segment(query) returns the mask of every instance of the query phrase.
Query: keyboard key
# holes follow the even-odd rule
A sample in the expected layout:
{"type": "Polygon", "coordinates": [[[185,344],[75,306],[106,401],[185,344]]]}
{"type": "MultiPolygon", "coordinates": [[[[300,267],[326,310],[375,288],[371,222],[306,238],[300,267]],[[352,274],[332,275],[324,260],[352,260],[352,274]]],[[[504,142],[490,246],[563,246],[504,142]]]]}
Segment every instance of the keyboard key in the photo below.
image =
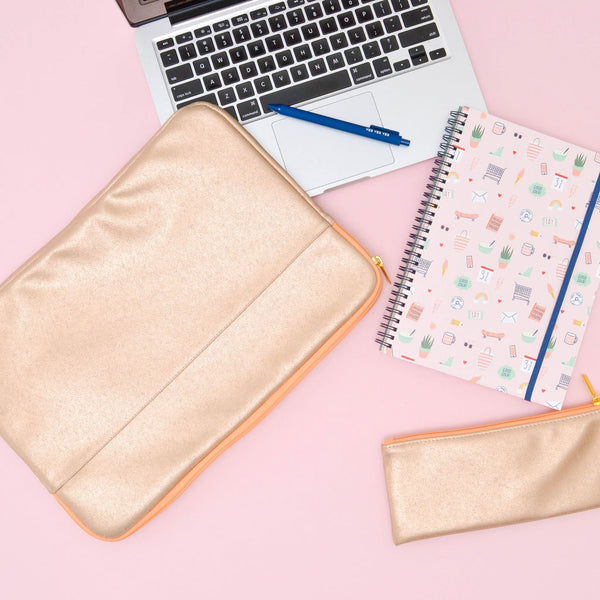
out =
{"type": "Polygon", "coordinates": [[[364,55],[366,59],[375,58],[381,54],[381,50],[379,46],[375,40],[374,42],[370,42],[363,44],[362,48],[364,55]]]}
{"type": "Polygon", "coordinates": [[[221,79],[217,73],[211,73],[203,78],[203,82],[205,87],[207,91],[211,91],[220,87],[221,87],[221,79]]]}
{"type": "Polygon", "coordinates": [[[251,37],[249,28],[246,26],[244,26],[233,30],[233,34],[235,41],[239,44],[249,41],[251,37]]]}
{"type": "Polygon", "coordinates": [[[285,2],[279,2],[269,7],[269,12],[272,14],[278,13],[286,10],[286,6],[285,2]]]}
{"type": "Polygon", "coordinates": [[[399,49],[399,45],[397,40],[395,36],[390,36],[380,39],[380,43],[384,53],[387,53],[395,51],[399,49]]]}
{"type": "Polygon", "coordinates": [[[168,38],[168,39],[161,40],[157,42],[156,41],[156,45],[159,50],[163,50],[174,46],[174,42],[172,38],[168,38]]]}
{"type": "Polygon", "coordinates": [[[313,20],[319,18],[324,15],[320,4],[316,3],[312,3],[305,7],[304,11],[308,20],[313,20]]]}
{"type": "Polygon", "coordinates": [[[287,28],[287,24],[284,15],[277,15],[272,17],[268,19],[271,31],[275,32],[280,31],[287,28]]]}
{"type": "Polygon", "coordinates": [[[324,0],[323,5],[323,9],[324,7],[325,14],[329,15],[340,11],[341,9],[340,5],[338,1],[339,0],[324,0]]]}
{"type": "Polygon", "coordinates": [[[412,6],[420,6],[418,5],[426,4],[428,0],[411,0],[412,6]]]}
{"type": "Polygon", "coordinates": [[[304,0],[288,0],[287,4],[289,8],[294,8],[300,6],[304,4],[304,0]]]}
{"type": "Polygon", "coordinates": [[[266,53],[266,49],[262,40],[256,40],[248,45],[248,50],[250,57],[255,57],[263,55],[266,53]]]}
{"type": "Polygon", "coordinates": [[[247,59],[248,57],[245,47],[240,46],[232,49],[229,51],[232,63],[236,64],[241,62],[247,59]]]}
{"type": "Polygon", "coordinates": [[[424,6],[424,7],[409,11],[402,14],[402,19],[405,27],[413,27],[420,24],[433,20],[433,15],[429,6],[424,6]]]}
{"type": "Polygon", "coordinates": [[[425,47],[422,45],[418,45],[420,46],[416,46],[409,49],[409,56],[412,57],[419,56],[425,54],[425,47]]]}
{"type": "Polygon", "coordinates": [[[354,82],[357,85],[374,79],[374,75],[370,63],[364,63],[362,64],[351,67],[350,71],[354,82]]]}
{"type": "Polygon", "coordinates": [[[411,46],[440,36],[436,23],[430,23],[419,27],[399,33],[398,36],[401,46],[406,47],[411,46]]]}
{"type": "Polygon", "coordinates": [[[380,36],[384,35],[384,30],[381,22],[376,21],[365,25],[365,29],[369,39],[373,39],[380,36]]]}
{"type": "Polygon", "coordinates": [[[405,59],[406,60],[399,61],[394,63],[393,65],[394,71],[398,72],[404,70],[408,69],[410,66],[410,64],[409,60],[405,59]]]}
{"type": "Polygon", "coordinates": [[[179,53],[182,61],[190,60],[197,57],[197,53],[194,44],[187,44],[179,47],[179,53]]]}
{"type": "Polygon", "coordinates": [[[213,24],[213,27],[215,32],[219,32],[229,28],[230,27],[230,23],[228,20],[224,20],[213,24]]]}
{"type": "Polygon", "coordinates": [[[431,60],[436,60],[445,57],[447,54],[445,49],[444,48],[440,48],[430,52],[430,56],[431,60]]]}
{"type": "Polygon", "coordinates": [[[315,38],[320,36],[321,34],[317,26],[318,25],[314,23],[304,25],[301,29],[305,40],[308,41],[315,38]]]}
{"type": "Polygon", "coordinates": [[[269,33],[268,26],[266,21],[262,20],[251,24],[251,29],[254,37],[261,37],[269,33]]]}
{"type": "Polygon", "coordinates": [[[393,73],[390,63],[389,59],[387,57],[377,58],[374,62],[373,60],[373,65],[375,72],[378,77],[381,77],[389,75],[393,73]]]}
{"type": "Polygon", "coordinates": [[[254,90],[252,85],[250,81],[241,83],[235,87],[239,99],[244,99],[249,97],[254,96],[254,90]]]}
{"type": "Polygon", "coordinates": [[[395,12],[398,12],[406,10],[411,7],[410,6],[408,0],[392,0],[392,6],[395,12]]]}
{"type": "Polygon", "coordinates": [[[229,60],[225,52],[221,52],[216,54],[211,57],[212,63],[215,69],[220,69],[229,66],[229,60]]]}
{"type": "Polygon", "coordinates": [[[329,17],[320,21],[319,23],[322,33],[325,35],[336,32],[338,28],[336,21],[333,17],[329,17]]]}
{"type": "Polygon", "coordinates": [[[341,53],[337,53],[327,56],[326,58],[329,69],[333,71],[344,67],[345,63],[343,57],[341,53]]]}
{"type": "Polygon", "coordinates": [[[416,66],[428,62],[428,58],[426,54],[422,54],[417,56],[411,57],[411,60],[412,64],[416,66]]]}
{"type": "Polygon", "coordinates": [[[392,12],[389,2],[386,0],[381,0],[372,5],[376,17],[381,18],[390,15],[392,12]]]}
{"type": "Polygon", "coordinates": [[[296,46],[294,49],[294,54],[298,62],[303,61],[312,58],[312,54],[308,45],[306,44],[300,46],[296,46]]]}
{"type": "Polygon", "coordinates": [[[362,27],[358,27],[358,28],[350,30],[347,33],[349,39],[351,44],[358,44],[366,40],[366,36],[364,31],[362,27]]]}
{"type": "Polygon", "coordinates": [[[332,50],[338,50],[344,48],[348,46],[348,41],[345,34],[341,32],[330,37],[329,39],[332,50]]]}
{"type": "Polygon", "coordinates": [[[363,6],[355,11],[356,13],[357,19],[359,23],[364,23],[373,20],[374,16],[370,6],[363,6]]]}
{"type": "Polygon", "coordinates": [[[209,94],[204,96],[191,99],[181,103],[177,105],[177,110],[181,108],[194,102],[207,102],[213,104],[218,105],[217,99],[215,94],[209,94]]]}
{"type": "Polygon", "coordinates": [[[204,37],[212,33],[212,30],[210,26],[204,26],[195,30],[194,33],[195,37],[198,38],[204,37]]]}
{"type": "Polygon", "coordinates": [[[245,14],[243,15],[239,15],[232,18],[232,22],[234,26],[237,26],[242,25],[248,22],[249,20],[249,16],[245,14]]]}
{"type": "Polygon", "coordinates": [[[227,106],[223,107],[223,111],[224,110],[230,114],[234,119],[239,120],[236,112],[234,107],[232,106],[227,106]]]}
{"type": "Polygon", "coordinates": [[[176,51],[174,49],[161,53],[160,55],[163,66],[166,67],[174,65],[178,63],[179,59],[176,51]]]}
{"type": "Polygon", "coordinates": [[[324,75],[327,71],[325,62],[321,57],[308,63],[309,70],[312,76],[317,76],[324,75]]]}
{"type": "Polygon", "coordinates": [[[291,46],[300,43],[302,40],[299,29],[293,29],[285,32],[283,36],[287,46],[291,46]]]}
{"type": "Polygon", "coordinates": [[[359,0],[342,0],[342,5],[344,9],[346,9],[355,8],[359,6],[359,0]]]}
{"type": "Polygon", "coordinates": [[[212,69],[209,62],[208,58],[203,58],[193,62],[194,69],[197,75],[203,75],[211,71],[212,69]]]}
{"type": "Polygon", "coordinates": [[[196,42],[199,54],[202,56],[210,53],[214,51],[215,47],[212,39],[208,38],[200,40],[196,42]]]}
{"type": "Polygon", "coordinates": [[[219,103],[223,106],[230,104],[236,101],[236,97],[233,88],[229,87],[218,92],[219,103]]]}
{"type": "Polygon", "coordinates": [[[309,76],[307,67],[303,64],[294,66],[290,69],[292,77],[295,82],[301,81],[307,79],[309,76]]]}
{"type": "Polygon", "coordinates": [[[217,47],[222,49],[227,48],[233,46],[233,40],[230,32],[226,32],[215,35],[214,39],[217,47]]]}
{"type": "Polygon", "coordinates": [[[199,95],[203,92],[202,83],[196,79],[189,82],[176,86],[172,87],[171,90],[173,97],[176,102],[186,99],[190,97],[199,95]]]}
{"type": "Polygon", "coordinates": [[[232,84],[238,82],[240,79],[237,69],[235,67],[228,69],[224,70],[221,74],[224,84],[232,84]]]}
{"type": "Polygon", "coordinates": [[[289,66],[294,62],[291,51],[287,50],[275,54],[275,57],[277,61],[278,66],[281,68],[289,66]]]}
{"type": "Polygon", "coordinates": [[[190,32],[186,32],[179,35],[177,35],[175,39],[178,44],[182,44],[193,40],[193,34],[190,32]]]}
{"type": "Polygon", "coordinates": [[[257,75],[258,71],[255,62],[250,62],[239,66],[239,71],[242,79],[249,79],[257,75]]]}
{"type": "Polygon", "coordinates": [[[273,89],[273,86],[269,77],[270,76],[258,77],[254,82],[255,87],[258,94],[265,93],[273,89]]]}
{"type": "Polygon", "coordinates": [[[363,60],[362,54],[360,48],[356,47],[352,48],[346,50],[344,54],[345,54],[346,60],[349,65],[355,64],[363,60]]]}
{"type": "Polygon", "coordinates": [[[321,40],[316,40],[311,43],[312,48],[315,56],[320,56],[326,54],[331,51],[328,42],[324,39],[319,39],[321,40]]]}
{"type": "Polygon", "coordinates": [[[281,35],[278,34],[273,36],[268,37],[265,39],[265,43],[268,49],[268,50],[272,52],[283,48],[284,46],[283,41],[281,35]]]}
{"type": "Polygon", "coordinates": [[[395,15],[386,18],[383,20],[383,24],[387,33],[393,33],[400,30],[402,28],[399,17],[395,15]]]}
{"type": "Polygon", "coordinates": [[[299,25],[305,22],[304,14],[301,9],[296,9],[287,13],[287,17],[290,27],[295,27],[293,26],[299,25]]]}
{"type": "Polygon", "coordinates": [[[267,73],[272,71],[276,68],[274,60],[272,56],[266,56],[257,60],[257,64],[259,69],[262,74],[267,73]]]}
{"type": "MultiPolygon", "coordinates": [[[[281,71],[273,74],[273,80],[276,88],[280,88],[291,83],[291,80],[287,71],[281,71]]],[[[263,102],[263,109],[266,106],[263,102]]]]}
{"type": "Polygon", "coordinates": [[[172,68],[166,71],[167,80],[169,84],[175,84],[190,78],[193,77],[193,72],[191,67],[189,63],[172,68]]]}
{"type": "Polygon", "coordinates": [[[303,102],[350,87],[351,81],[348,73],[344,70],[340,70],[325,76],[309,80],[283,90],[276,91],[261,97],[260,101],[266,112],[268,104],[280,103],[290,105],[303,102]]]}
{"type": "Polygon", "coordinates": [[[241,103],[237,105],[237,111],[239,115],[240,120],[243,121],[260,116],[261,112],[258,100],[257,99],[253,99],[246,102],[241,103]]]}
{"type": "Polygon", "coordinates": [[[354,26],[356,23],[353,12],[347,12],[342,14],[338,15],[337,19],[340,26],[343,29],[354,26]]]}
{"type": "Polygon", "coordinates": [[[250,18],[254,20],[263,18],[267,16],[267,9],[265,8],[261,8],[250,12],[250,18]]]}

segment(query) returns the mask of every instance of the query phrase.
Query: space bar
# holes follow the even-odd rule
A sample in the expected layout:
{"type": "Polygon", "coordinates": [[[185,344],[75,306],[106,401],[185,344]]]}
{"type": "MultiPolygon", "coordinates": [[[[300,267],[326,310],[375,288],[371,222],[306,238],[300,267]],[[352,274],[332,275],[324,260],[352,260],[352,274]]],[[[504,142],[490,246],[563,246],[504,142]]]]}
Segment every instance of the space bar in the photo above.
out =
{"type": "Polygon", "coordinates": [[[347,88],[352,85],[349,75],[346,71],[338,71],[329,75],[314,79],[310,81],[265,95],[259,98],[265,113],[272,112],[266,107],[270,104],[284,104],[288,105],[297,104],[347,88]]]}

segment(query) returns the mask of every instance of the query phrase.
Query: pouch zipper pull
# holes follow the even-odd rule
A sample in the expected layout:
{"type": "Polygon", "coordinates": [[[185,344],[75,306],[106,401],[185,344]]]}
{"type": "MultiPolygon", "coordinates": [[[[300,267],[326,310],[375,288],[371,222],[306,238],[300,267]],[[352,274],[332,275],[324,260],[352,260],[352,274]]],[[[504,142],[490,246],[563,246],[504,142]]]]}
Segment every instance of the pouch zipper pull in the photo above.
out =
{"type": "Polygon", "coordinates": [[[592,401],[594,406],[600,406],[600,395],[597,394],[590,381],[587,375],[583,374],[582,376],[587,387],[592,397],[592,401]]]}
{"type": "Polygon", "coordinates": [[[383,259],[379,256],[374,256],[373,255],[372,260],[377,267],[381,270],[385,278],[390,285],[391,281],[387,273],[384,268],[383,263],[383,259]]]}

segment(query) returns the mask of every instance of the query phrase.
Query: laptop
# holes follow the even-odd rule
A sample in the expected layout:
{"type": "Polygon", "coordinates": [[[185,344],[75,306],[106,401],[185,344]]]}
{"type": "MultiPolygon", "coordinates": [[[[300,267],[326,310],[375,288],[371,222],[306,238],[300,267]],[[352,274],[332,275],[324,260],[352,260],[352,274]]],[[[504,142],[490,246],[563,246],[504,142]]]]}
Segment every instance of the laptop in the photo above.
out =
{"type": "Polygon", "coordinates": [[[339,185],[382,174],[435,156],[450,109],[460,105],[486,107],[449,1],[446,0],[117,0],[129,22],[137,27],[135,41],[161,123],[185,104],[201,100],[216,104],[227,111],[313,196],[339,185]],[[397,131],[411,142],[409,147],[398,147],[283,116],[269,111],[268,104],[288,104],[361,125],[374,125],[397,131]]]}

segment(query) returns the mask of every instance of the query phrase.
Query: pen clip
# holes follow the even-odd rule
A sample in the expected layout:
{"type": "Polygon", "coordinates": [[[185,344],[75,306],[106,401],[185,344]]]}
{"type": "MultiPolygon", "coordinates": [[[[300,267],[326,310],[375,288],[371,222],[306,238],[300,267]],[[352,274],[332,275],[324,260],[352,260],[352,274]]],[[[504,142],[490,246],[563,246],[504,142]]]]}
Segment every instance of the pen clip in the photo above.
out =
{"type": "Polygon", "coordinates": [[[390,135],[399,136],[400,136],[400,132],[396,131],[378,126],[374,125],[371,125],[370,128],[381,133],[386,133],[390,135]]]}

